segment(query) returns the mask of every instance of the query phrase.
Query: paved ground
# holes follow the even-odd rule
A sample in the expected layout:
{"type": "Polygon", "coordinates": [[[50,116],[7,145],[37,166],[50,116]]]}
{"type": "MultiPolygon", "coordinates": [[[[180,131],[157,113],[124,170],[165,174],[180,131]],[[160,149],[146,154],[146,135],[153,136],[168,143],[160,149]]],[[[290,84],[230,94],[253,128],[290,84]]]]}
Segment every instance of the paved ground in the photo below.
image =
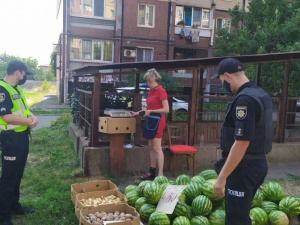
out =
{"type": "MultiPolygon", "coordinates": [[[[46,95],[45,97],[44,95],[44,100],[38,104],[33,107],[34,110],[50,111],[54,110],[69,109],[70,107],[69,105],[59,104],[58,101],[57,96],[53,95],[46,95]]],[[[50,125],[51,121],[53,121],[60,115],[56,115],[52,114],[50,115],[44,114],[46,115],[36,115],[39,119],[39,124],[33,129],[38,129],[50,125]]]]}

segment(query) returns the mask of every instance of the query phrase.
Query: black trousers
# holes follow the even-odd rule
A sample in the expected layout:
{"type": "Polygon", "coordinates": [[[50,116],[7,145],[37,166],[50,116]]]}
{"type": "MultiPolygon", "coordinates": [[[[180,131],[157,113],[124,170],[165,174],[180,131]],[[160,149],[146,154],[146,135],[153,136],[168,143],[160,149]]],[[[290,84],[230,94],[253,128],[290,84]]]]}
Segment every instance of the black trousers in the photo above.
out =
{"type": "Polygon", "coordinates": [[[263,183],[268,171],[268,167],[266,159],[244,159],[228,177],[226,181],[225,192],[225,197],[226,225],[251,225],[251,220],[249,214],[251,206],[251,203],[258,188],[263,183]]]}
{"type": "Polygon", "coordinates": [[[1,144],[2,152],[1,158],[2,162],[2,172],[0,180],[0,221],[11,217],[11,211],[20,208],[21,206],[19,202],[20,192],[20,185],[26,163],[29,150],[29,131],[27,130],[22,132],[6,131],[2,131],[0,135],[1,144]]]}

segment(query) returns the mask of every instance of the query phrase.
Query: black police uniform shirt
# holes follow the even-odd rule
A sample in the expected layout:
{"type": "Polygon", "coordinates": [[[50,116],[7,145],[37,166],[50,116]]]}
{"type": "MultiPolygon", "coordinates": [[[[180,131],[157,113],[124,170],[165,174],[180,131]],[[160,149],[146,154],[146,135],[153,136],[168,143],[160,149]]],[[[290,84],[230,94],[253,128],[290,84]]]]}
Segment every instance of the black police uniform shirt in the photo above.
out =
{"type": "Polygon", "coordinates": [[[4,87],[0,86],[0,116],[9,115],[7,114],[12,114],[11,108],[12,109],[13,107],[13,103],[12,101],[9,93],[4,87]]]}
{"type": "MultiPolygon", "coordinates": [[[[252,141],[254,140],[255,132],[255,124],[259,121],[260,117],[261,110],[260,109],[259,103],[251,97],[243,95],[238,98],[231,109],[230,120],[230,124],[234,124],[235,126],[234,139],[237,140],[243,140],[252,141]]],[[[247,87],[254,87],[257,85],[253,82],[247,82],[240,87],[237,92],[236,95],[243,89],[247,87]]]]}

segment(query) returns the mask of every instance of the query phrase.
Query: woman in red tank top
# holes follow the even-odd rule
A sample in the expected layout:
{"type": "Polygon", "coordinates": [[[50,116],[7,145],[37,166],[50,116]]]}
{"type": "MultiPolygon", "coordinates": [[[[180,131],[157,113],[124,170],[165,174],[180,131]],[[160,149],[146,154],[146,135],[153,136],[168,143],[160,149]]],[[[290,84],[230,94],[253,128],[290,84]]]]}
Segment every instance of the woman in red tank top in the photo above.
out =
{"type": "MultiPolygon", "coordinates": [[[[149,179],[153,180],[156,175],[156,162],[158,165],[158,176],[163,175],[164,159],[164,155],[162,151],[162,147],[161,144],[163,132],[166,123],[165,118],[165,113],[169,113],[169,107],[166,90],[159,84],[161,77],[159,73],[154,69],[150,69],[144,76],[145,81],[149,87],[149,92],[148,96],[146,100],[147,108],[144,112],[145,112],[145,116],[149,116],[152,113],[161,113],[162,115],[160,119],[156,135],[153,139],[148,139],[148,144],[150,152],[150,171],[140,177],[144,180],[149,179]]],[[[137,116],[141,111],[139,112],[131,112],[131,116],[137,116]]]]}

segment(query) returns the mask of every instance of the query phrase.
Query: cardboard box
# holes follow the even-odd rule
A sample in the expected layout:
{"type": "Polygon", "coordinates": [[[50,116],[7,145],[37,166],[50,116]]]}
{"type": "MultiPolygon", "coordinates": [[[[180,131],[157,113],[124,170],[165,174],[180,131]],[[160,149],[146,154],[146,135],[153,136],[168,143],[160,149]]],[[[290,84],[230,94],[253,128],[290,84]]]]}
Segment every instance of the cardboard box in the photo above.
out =
{"type": "Polygon", "coordinates": [[[94,207],[92,206],[84,206],[79,200],[91,198],[104,197],[108,196],[113,195],[119,198],[122,202],[117,204],[126,203],[127,203],[127,199],[124,194],[123,194],[119,191],[114,189],[114,190],[99,191],[86,193],[77,194],[76,196],[75,207],[75,214],[79,221],[80,217],[80,210],[84,209],[85,208],[94,207]]]}
{"type": "Polygon", "coordinates": [[[118,190],[118,188],[114,183],[109,180],[96,180],[94,181],[87,182],[81,183],[76,183],[71,185],[71,199],[74,205],[75,205],[76,195],[79,193],[83,193],[108,190],[114,190],[112,189],[118,190]]]}
{"type": "Polygon", "coordinates": [[[131,207],[127,204],[123,203],[124,204],[120,204],[114,205],[115,204],[107,205],[101,205],[103,206],[85,208],[81,210],[80,211],[80,225],[91,225],[91,223],[87,222],[83,216],[85,216],[91,213],[99,212],[103,211],[109,213],[113,213],[117,210],[121,212],[128,213],[132,214],[133,215],[137,217],[132,220],[134,221],[126,221],[122,222],[110,223],[110,225],[140,225],[140,217],[139,213],[134,209],[136,208],[131,207]]]}
{"type": "Polygon", "coordinates": [[[103,117],[99,117],[99,132],[111,134],[120,133],[135,133],[136,131],[136,118],[119,118],[103,117]]]}

